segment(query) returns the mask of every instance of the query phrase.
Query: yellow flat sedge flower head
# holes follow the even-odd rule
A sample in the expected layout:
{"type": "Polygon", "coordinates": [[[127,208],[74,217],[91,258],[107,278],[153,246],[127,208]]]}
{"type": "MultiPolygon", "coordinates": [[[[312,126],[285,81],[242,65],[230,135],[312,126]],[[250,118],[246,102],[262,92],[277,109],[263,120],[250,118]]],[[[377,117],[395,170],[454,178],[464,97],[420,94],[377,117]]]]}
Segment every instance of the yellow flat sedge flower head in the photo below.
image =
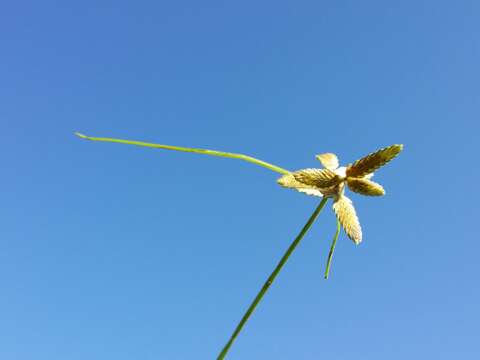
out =
{"type": "Polygon", "coordinates": [[[344,195],[345,185],[352,191],[363,195],[372,196],[381,196],[385,194],[383,187],[379,184],[370,180],[374,172],[397,156],[403,150],[403,145],[396,144],[381,149],[364,157],[345,167],[339,167],[339,162],[337,156],[332,153],[326,153],[315,156],[325,168],[320,169],[314,168],[303,169],[284,175],[277,181],[281,186],[298,190],[309,195],[334,198],[333,208],[339,221],[344,229],[349,238],[358,244],[362,241],[362,232],[359,220],[352,202],[349,198],[344,195]]]}

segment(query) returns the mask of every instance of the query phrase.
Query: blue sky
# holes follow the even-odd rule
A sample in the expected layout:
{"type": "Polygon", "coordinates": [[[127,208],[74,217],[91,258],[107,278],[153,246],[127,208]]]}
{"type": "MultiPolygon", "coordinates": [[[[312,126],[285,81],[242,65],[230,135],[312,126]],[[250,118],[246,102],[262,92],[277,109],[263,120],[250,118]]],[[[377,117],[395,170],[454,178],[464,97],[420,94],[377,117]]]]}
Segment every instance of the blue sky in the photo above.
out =
{"type": "Polygon", "coordinates": [[[405,143],[404,153],[376,174],[376,180],[384,185],[388,195],[378,199],[351,194],[364,229],[364,241],[358,248],[342,234],[338,244],[330,280],[321,278],[335,222],[331,206],[327,207],[290,260],[232,348],[229,359],[403,359],[407,358],[478,359],[479,288],[478,283],[478,149],[480,88],[479,3],[475,1],[244,1],[240,2],[212,1],[47,1],[10,1],[0,5],[0,110],[3,204],[0,210],[0,358],[21,360],[140,359],[214,359],[258,289],[319,201],[276,185],[277,173],[239,161],[111,144],[86,142],[74,137],[73,132],[246,153],[289,169],[317,166],[315,154],[334,151],[345,164],[391,143],[405,143]]]}

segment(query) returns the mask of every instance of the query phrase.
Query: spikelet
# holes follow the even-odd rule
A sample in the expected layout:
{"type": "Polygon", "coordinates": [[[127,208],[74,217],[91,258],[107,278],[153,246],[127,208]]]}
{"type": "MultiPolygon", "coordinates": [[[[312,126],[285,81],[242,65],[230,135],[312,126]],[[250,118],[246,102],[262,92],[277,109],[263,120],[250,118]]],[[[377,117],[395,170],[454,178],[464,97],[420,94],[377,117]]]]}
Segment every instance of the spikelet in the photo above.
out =
{"type": "Polygon", "coordinates": [[[354,178],[348,177],[346,180],[348,186],[351,190],[355,192],[363,195],[374,196],[380,196],[385,195],[385,191],[381,185],[377,183],[367,179],[363,178],[354,178]]]}
{"type": "Polygon", "coordinates": [[[349,177],[362,177],[374,171],[384,165],[398,155],[403,148],[403,145],[399,144],[396,144],[391,146],[383,148],[375,152],[370,154],[363,158],[356,161],[352,164],[347,167],[346,174],[349,177]]]}
{"type": "Polygon", "coordinates": [[[357,245],[362,241],[362,232],[360,224],[353,205],[351,200],[344,195],[340,195],[333,204],[333,208],[335,212],[337,217],[349,238],[357,245]]]}
{"type": "Polygon", "coordinates": [[[339,161],[337,157],[334,153],[323,153],[325,154],[320,154],[315,157],[321,162],[321,163],[324,167],[328,169],[333,170],[337,169],[339,166],[339,161]]]}
{"type": "Polygon", "coordinates": [[[306,185],[296,180],[293,174],[287,174],[278,179],[277,182],[280,185],[287,188],[291,188],[309,195],[322,197],[323,196],[322,192],[314,187],[306,185]]]}
{"type": "Polygon", "coordinates": [[[328,188],[336,185],[341,182],[341,178],[336,174],[332,171],[328,169],[303,169],[293,173],[294,178],[298,181],[304,184],[320,188],[328,188]]]}

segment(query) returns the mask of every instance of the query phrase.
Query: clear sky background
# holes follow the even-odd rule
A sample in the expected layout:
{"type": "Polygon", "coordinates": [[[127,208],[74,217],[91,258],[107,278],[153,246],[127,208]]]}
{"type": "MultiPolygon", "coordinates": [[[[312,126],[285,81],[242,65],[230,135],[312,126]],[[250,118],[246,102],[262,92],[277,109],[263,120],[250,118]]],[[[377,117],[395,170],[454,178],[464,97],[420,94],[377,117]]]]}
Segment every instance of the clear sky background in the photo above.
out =
{"type": "Polygon", "coordinates": [[[374,176],[388,191],[384,198],[369,198],[350,193],[364,228],[364,241],[358,248],[343,234],[339,239],[330,280],[323,280],[323,271],[336,220],[329,204],[292,257],[232,348],[230,359],[478,359],[480,315],[478,209],[479,193],[480,5],[479,1],[97,1],[46,1],[4,1],[0,7],[0,154],[2,160],[0,225],[0,359],[25,360],[214,359],[274,265],[317,205],[319,199],[278,187],[276,173],[241,161],[80,140],[72,132],[247,153],[291,170],[318,165],[314,155],[332,151],[346,164],[383,146],[404,142],[404,153],[374,176]]]}

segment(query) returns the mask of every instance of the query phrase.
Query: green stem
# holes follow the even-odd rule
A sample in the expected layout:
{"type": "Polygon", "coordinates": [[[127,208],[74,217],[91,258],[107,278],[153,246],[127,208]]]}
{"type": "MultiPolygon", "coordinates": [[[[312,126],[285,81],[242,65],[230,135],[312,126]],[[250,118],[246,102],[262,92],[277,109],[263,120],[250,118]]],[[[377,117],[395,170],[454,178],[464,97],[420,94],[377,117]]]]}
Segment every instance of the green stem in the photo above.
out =
{"type": "Polygon", "coordinates": [[[334,251],[335,249],[337,240],[340,232],[341,226],[340,222],[339,221],[337,217],[337,225],[335,234],[333,238],[329,253],[325,272],[324,277],[326,279],[328,279],[332,260],[334,251]]]}
{"type": "Polygon", "coordinates": [[[274,270],[268,278],[259,292],[256,296],[244,315],[218,357],[217,360],[221,360],[224,359],[231,346],[239,334],[258,304],[261,300],[288,259],[297,246],[311,226],[325,205],[328,199],[324,197],[300,232],[291,244],[279,262],[274,270]]]}
{"type": "Polygon", "coordinates": [[[253,163],[279,173],[284,174],[289,174],[289,171],[280,167],[255,158],[242,154],[225,152],[213,150],[193,148],[165,145],[137,141],[108,138],[92,137],[76,132],[75,134],[81,138],[93,141],[108,142],[127,144],[147,147],[171,150],[187,152],[196,153],[214,156],[238,159],[253,163]]]}

